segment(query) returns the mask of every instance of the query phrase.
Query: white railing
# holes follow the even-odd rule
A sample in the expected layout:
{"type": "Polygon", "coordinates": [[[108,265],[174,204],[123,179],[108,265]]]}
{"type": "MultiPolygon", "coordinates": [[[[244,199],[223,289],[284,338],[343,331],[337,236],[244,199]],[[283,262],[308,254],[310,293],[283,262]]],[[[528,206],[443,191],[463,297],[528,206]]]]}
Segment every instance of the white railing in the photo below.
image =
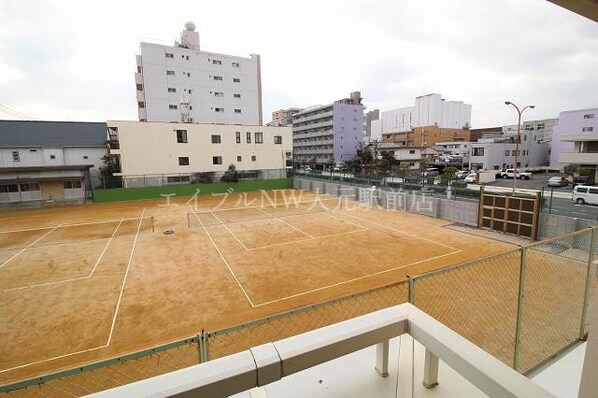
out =
{"type": "Polygon", "coordinates": [[[432,388],[438,385],[438,364],[440,359],[484,393],[493,397],[554,397],[550,393],[414,306],[407,303],[355,318],[306,333],[252,348],[242,352],[170,373],[95,394],[92,397],[165,397],[175,395],[221,397],[231,395],[269,384],[291,375],[376,344],[376,370],[380,376],[385,377],[389,375],[389,339],[408,333],[425,347],[425,358],[423,382],[426,387],[432,388]]]}

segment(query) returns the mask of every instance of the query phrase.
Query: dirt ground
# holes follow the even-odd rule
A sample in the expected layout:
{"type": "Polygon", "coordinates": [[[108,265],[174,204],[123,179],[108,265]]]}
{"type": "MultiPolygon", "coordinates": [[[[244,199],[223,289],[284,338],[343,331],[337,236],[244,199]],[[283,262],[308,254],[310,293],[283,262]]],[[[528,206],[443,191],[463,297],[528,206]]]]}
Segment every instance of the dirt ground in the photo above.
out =
{"type": "Polygon", "coordinates": [[[513,245],[444,228],[449,222],[407,212],[359,208],[352,202],[345,203],[308,191],[268,191],[266,199],[259,192],[199,198],[188,203],[189,198],[172,198],[168,206],[165,199],[13,211],[0,213],[0,384],[117,356],[197,334],[200,330],[215,330],[359,291],[385,285],[436,269],[513,249],[513,245]]]}

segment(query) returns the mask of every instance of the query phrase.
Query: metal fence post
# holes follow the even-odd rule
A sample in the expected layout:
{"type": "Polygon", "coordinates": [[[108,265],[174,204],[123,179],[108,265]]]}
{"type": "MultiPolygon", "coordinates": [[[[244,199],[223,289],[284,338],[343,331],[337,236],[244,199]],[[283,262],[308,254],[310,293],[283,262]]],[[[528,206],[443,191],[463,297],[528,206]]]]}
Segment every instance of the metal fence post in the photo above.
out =
{"type": "Polygon", "coordinates": [[[587,325],[586,326],[587,318],[587,313],[589,305],[591,289],[592,279],[592,275],[595,274],[594,270],[595,266],[594,261],[595,250],[596,240],[596,226],[591,229],[590,243],[589,254],[586,277],[586,281],[584,295],[583,307],[582,311],[580,328],[579,339],[584,340],[586,339],[587,325]]]}
{"type": "Polygon", "coordinates": [[[415,278],[411,276],[408,276],[409,280],[408,279],[409,287],[409,303],[415,305],[415,278]]]}
{"type": "Polygon", "coordinates": [[[207,335],[203,329],[202,329],[201,333],[197,335],[198,343],[198,355],[199,363],[203,363],[208,361],[207,335]]]}
{"type": "Polygon", "coordinates": [[[523,247],[520,250],[521,254],[520,263],[519,294],[518,295],[517,314],[515,337],[515,348],[513,365],[513,369],[517,370],[519,366],[520,361],[521,345],[521,333],[524,303],[525,289],[526,260],[527,252],[527,248],[523,247]]]}

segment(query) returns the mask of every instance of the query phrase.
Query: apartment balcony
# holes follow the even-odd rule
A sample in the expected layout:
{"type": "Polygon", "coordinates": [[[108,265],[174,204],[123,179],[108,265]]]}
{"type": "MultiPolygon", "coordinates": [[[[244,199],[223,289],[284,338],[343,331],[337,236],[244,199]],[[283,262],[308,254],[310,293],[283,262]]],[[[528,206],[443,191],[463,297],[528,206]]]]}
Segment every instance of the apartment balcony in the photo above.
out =
{"type": "Polygon", "coordinates": [[[293,127],[293,133],[312,129],[319,129],[325,127],[332,127],[333,125],[333,120],[331,117],[330,119],[325,121],[299,126],[298,126],[294,124],[293,127]]]}
{"type": "Polygon", "coordinates": [[[573,374],[581,372],[582,352],[576,352],[572,360],[555,369],[549,368],[536,376],[537,383],[527,378],[411,304],[402,304],[281,340],[254,347],[238,353],[93,395],[93,397],[114,397],[219,396],[276,398],[281,397],[407,397],[555,397],[546,387],[554,391],[565,384],[569,391],[577,389],[579,382],[573,374]]]}
{"type": "Polygon", "coordinates": [[[300,155],[305,155],[324,154],[333,154],[333,148],[323,148],[313,149],[295,148],[294,153],[300,155]]]}
{"type": "Polygon", "coordinates": [[[293,138],[296,139],[312,138],[323,137],[333,137],[331,130],[327,130],[325,131],[318,131],[314,132],[302,133],[297,134],[297,133],[293,134],[293,138]]]}
{"type": "Polygon", "coordinates": [[[566,135],[561,136],[561,141],[570,142],[596,141],[598,141],[598,133],[588,133],[584,134],[566,135]]]}
{"type": "Polygon", "coordinates": [[[559,154],[559,162],[565,164],[595,165],[598,165],[598,152],[583,153],[575,152],[563,152],[559,154]]]}
{"type": "Polygon", "coordinates": [[[294,142],[293,145],[294,148],[305,147],[313,146],[326,145],[333,145],[334,140],[332,139],[325,139],[321,140],[314,140],[302,141],[294,142]]]}
{"type": "Polygon", "coordinates": [[[314,120],[316,120],[324,118],[330,118],[333,116],[333,112],[331,108],[329,111],[307,114],[306,116],[298,117],[294,118],[294,123],[302,123],[314,120]]]}

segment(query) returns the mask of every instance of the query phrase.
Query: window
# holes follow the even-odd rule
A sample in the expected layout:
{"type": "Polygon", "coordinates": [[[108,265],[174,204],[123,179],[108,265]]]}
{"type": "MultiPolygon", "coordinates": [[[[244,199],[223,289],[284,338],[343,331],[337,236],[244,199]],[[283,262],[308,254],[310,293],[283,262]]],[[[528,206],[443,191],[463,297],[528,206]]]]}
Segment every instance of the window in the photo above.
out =
{"type": "Polygon", "coordinates": [[[592,194],[598,194],[598,189],[594,188],[589,188],[589,193],[592,194]]]}
{"type": "Polygon", "coordinates": [[[88,159],[88,157],[89,156],[85,155],[83,157],[84,160],[88,159]]]}
{"type": "Polygon", "coordinates": [[[241,134],[240,132],[236,132],[236,143],[241,143],[241,134]]]}
{"type": "Polygon", "coordinates": [[[178,162],[180,166],[188,166],[189,164],[189,157],[178,157],[178,162]]]}
{"type": "Polygon", "coordinates": [[[237,162],[242,162],[242,156],[237,156],[237,162]]]}
{"type": "Polygon", "coordinates": [[[256,132],[255,135],[255,143],[259,143],[259,144],[263,143],[263,133],[259,132],[256,132]]]}
{"type": "Polygon", "coordinates": [[[187,77],[190,77],[190,72],[187,72],[187,77]]]}
{"type": "Polygon", "coordinates": [[[169,108],[170,110],[174,110],[178,109],[178,106],[175,104],[169,104],[169,108]]]}
{"type": "Polygon", "coordinates": [[[176,91],[176,88],[170,88],[170,87],[167,89],[168,93],[176,93],[177,89],[176,91]]]}
{"type": "Polygon", "coordinates": [[[169,52],[165,53],[165,57],[168,58],[172,58],[170,59],[174,58],[174,54],[172,53],[167,53],[169,52]]]}
{"type": "Polygon", "coordinates": [[[527,135],[525,135],[523,137],[525,142],[526,140],[527,142],[527,135]]]}
{"type": "Polygon", "coordinates": [[[252,155],[251,158],[252,161],[256,161],[256,156],[254,155],[252,155]]]}
{"type": "Polygon", "coordinates": [[[211,135],[211,142],[213,143],[220,144],[221,142],[221,136],[219,135],[211,135]]]}
{"type": "Polygon", "coordinates": [[[145,108],[145,102],[141,101],[139,101],[138,104],[138,108],[145,108]]]}
{"type": "Polygon", "coordinates": [[[224,97],[224,93],[222,92],[214,92],[214,96],[217,97],[224,97]]]}
{"type": "Polygon", "coordinates": [[[212,60],[213,64],[220,65],[222,65],[222,61],[220,60],[214,60],[216,59],[212,60]]]}
{"type": "Polygon", "coordinates": [[[213,80],[217,81],[221,81],[223,80],[222,76],[213,76],[213,80]]]}
{"type": "Polygon", "coordinates": [[[275,146],[277,144],[282,144],[282,136],[274,136],[274,142],[275,146]]]}
{"type": "Polygon", "coordinates": [[[215,112],[223,113],[224,112],[224,108],[217,108],[219,107],[215,108],[215,112]]]}
{"type": "Polygon", "coordinates": [[[478,147],[476,148],[472,148],[472,156],[484,156],[484,148],[482,147],[478,147]]]}
{"type": "Polygon", "coordinates": [[[137,68],[137,73],[142,73],[142,69],[141,66],[138,65],[137,68]]]}
{"type": "Polygon", "coordinates": [[[536,130],[543,130],[545,128],[545,124],[544,123],[540,123],[536,125],[536,130]]]}
{"type": "Polygon", "coordinates": [[[593,127],[583,127],[582,130],[582,132],[591,132],[593,131],[593,127]]]}
{"type": "Polygon", "coordinates": [[[235,108],[234,111],[234,113],[241,113],[242,112],[241,109],[237,108],[235,108]]]}
{"type": "Polygon", "coordinates": [[[17,192],[19,191],[18,186],[17,184],[8,184],[6,185],[0,185],[0,193],[17,192]]]}
{"type": "Polygon", "coordinates": [[[143,85],[141,84],[136,84],[136,87],[137,91],[143,91],[143,85]]]}
{"type": "Polygon", "coordinates": [[[505,150],[505,156],[509,156],[510,152],[509,150],[505,150]]]}
{"type": "Polygon", "coordinates": [[[238,67],[236,68],[240,67],[240,64],[238,62],[232,62],[232,67],[238,67]]]}
{"type": "Polygon", "coordinates": [[[214,156],[213,159],[213,163],[214,165],[218,165],[222,164],[222,157],[220,156],[214,156]]]}
{"type": "Polygon", "coordinates": [[[178,143],[186,143],[188,142],[187,137],[187,130],[176,130],[177,142],[178,143]]]}
{"type": "Polygon", "coordinates": [[[169,70],[167,70],[166,73],[167,76],[175,76],[175,71],[169,70]]]}
{"type": "Polygon", "coordinates": [[[63,184],[64,189],[80,189],[81,187],[81,181],[74,180],[72,181],[64,181],[63,184]]]}
{"type": "Polygon", "coordinates": [[[246,141],[247,143],[251,143],[251,132],[247,132],[246,135],[246,141]]]}
{"type": "Polygon", "coordinates": [[[240,83],[240,78],[233,78],[233,82],[236,83],[240,83]]]}
{"type": "Polygon", "coordinates": [[[234,98],[241,98],[241,94],[236,93],[232,96],[234,96],[234,98]]]}
{"type": "Polygon", "coordinates": [[[415,154],[415,150],[409,150],[409,154],[415,154]]]}
{"type": "Polygon", "coordinates": [[[188,91],[189,94],[192,94],[192,90],[190,88],[188,91]]]}
{"type": "Polygon", "coordinates": [[[582,118],[587,119],[594,119],[594,114],[584,114],[584,117],[582,118]]]}
{"type": "Polygon", "coordinates": [[[29,151],[32,153],[36,153],[37,151],[37,149],[30,149],[29,151]]]}
{"type": "Polygon", "coordinates": [[[588,188],[582,187],[578,187],[577,190],[578,193],[586,193],[588,192],[588,188]]]}
{"type": "Polygon", "coordinates": [[[13,162],[20,162],[20,156],[19,151],[12,151],[12,156],[13,162]]]}

